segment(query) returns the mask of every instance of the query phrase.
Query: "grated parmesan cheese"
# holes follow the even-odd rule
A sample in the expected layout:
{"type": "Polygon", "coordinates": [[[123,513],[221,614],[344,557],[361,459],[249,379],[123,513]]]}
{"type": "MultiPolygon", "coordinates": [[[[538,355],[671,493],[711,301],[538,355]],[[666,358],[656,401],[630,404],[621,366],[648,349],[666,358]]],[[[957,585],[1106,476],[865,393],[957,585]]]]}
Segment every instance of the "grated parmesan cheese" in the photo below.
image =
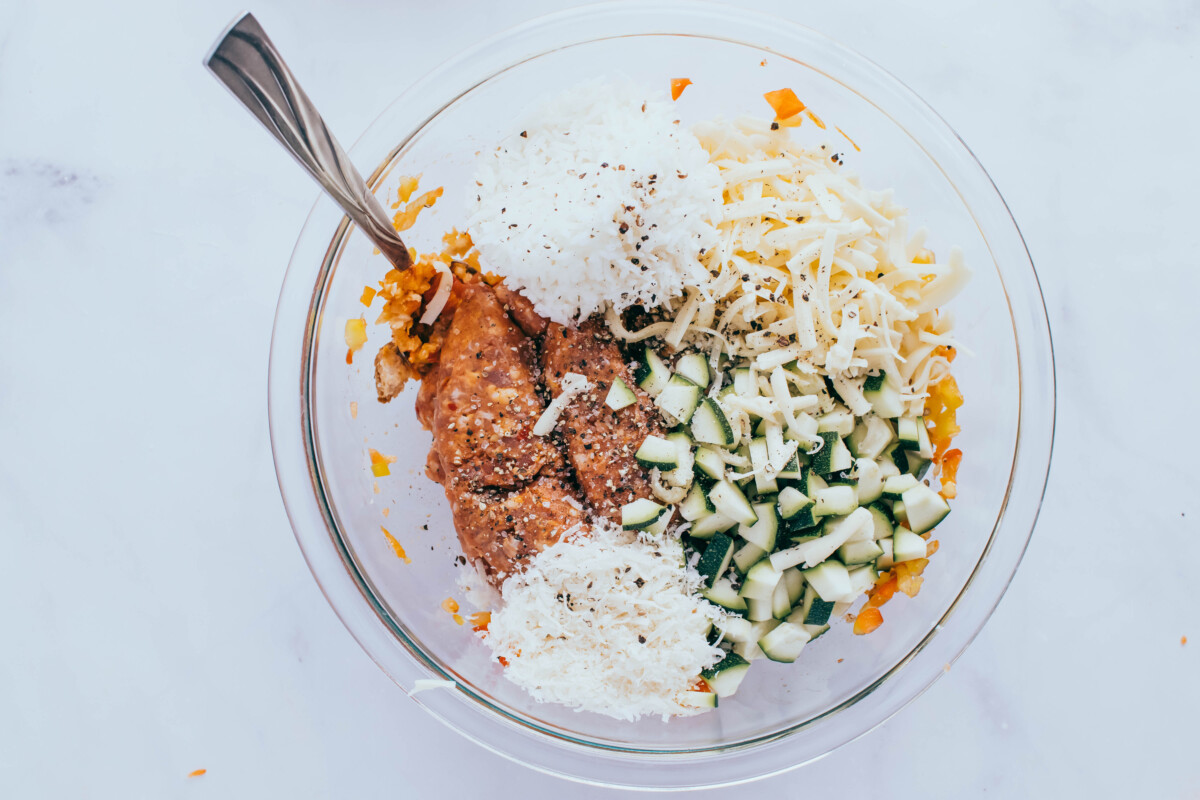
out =
{"type": "Polygon", "coordinates": [[[524,573],[507,579],[503,587],[504,607],[492,612],[486,643],[507,662],[504,675],[541,702],[552,702],[629,721],[645,716],[691,715],[704,710],[683,706],[684,695],[701,671],[720,660],[724,652],[707,642],[709,624],[722,618],[724,612],[695,595],[701,579],[694,569],[684,567],[682,544],[670,537],[642,539],[633,533],[597,525],[590,536],[561,541],[540,553],[524,573]]]}
{"type": "Polygon", "coordinates": [[[705,151],[687,129],[676,124],[671,104],[632,85],[595,82],[576,87],[542,107],[525,130],[478,157],[468,229],[484,263],[532,302],[538,313],[563,325],[601,311],[610,300],[619,310],[634,304],[658,307],[704,276],[699,257],[717,240],[713,222],[721,208],[721,182],[705,151]]]}

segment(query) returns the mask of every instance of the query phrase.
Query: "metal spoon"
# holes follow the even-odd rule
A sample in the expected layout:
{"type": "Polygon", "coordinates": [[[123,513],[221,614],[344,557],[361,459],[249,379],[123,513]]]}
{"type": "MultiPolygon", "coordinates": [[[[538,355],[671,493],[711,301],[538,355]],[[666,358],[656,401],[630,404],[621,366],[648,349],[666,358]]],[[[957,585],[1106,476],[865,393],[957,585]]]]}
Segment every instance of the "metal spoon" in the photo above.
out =
{"type": "Polygon", "coordinates": [[[345,213],[366,234],[397,269],[404,270],[412,265],[409,251],[395,231],[387,214],[349,159],[254,16],[248,12],[232,24],[218,40],[203,63],[291,154],[345,213]]]}

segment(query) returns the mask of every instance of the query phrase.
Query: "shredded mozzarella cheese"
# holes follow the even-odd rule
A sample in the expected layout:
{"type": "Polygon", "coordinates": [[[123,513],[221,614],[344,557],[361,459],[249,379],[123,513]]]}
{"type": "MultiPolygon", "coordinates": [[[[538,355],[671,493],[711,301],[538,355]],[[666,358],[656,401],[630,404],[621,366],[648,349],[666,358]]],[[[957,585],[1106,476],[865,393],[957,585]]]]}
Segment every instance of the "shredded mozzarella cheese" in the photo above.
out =
{"type": "Polygon", "coordinates": [[[554,430],[561,414],[576,396],[585,392],[590,388],[591,384],[587,378],[581,374],[568,372],[563,377],[561,381],[562,392],[550,402],[533,427],[533,434],[540,436],[546,436],[554,430]]]}

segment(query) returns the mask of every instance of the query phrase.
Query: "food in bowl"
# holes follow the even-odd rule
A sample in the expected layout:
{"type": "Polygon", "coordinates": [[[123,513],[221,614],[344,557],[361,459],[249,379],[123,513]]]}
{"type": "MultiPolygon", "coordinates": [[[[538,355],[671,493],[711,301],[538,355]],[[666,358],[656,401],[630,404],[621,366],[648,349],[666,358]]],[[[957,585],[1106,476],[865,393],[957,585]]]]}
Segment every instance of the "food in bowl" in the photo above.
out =
{"type": "MultiPolygon", "coordinates": [[[[464,555],[500,593],[474,627],[508,677],[536,698],[624,719],[702,713],[734,693],[756,659],[790,662],[865,595],[853,632],[867,634],[884,622],[880,607],[898,592],[916,596],[933,551],[932,529],[948,514],[961,452],[950,448],[962,399],[950,370],[957,348],[946,305],[970,275],[957,249],[939,263],[889,192],[866,189],[850,171],[823,121],[789,89],[767,94],[776,119],[719,119],[684,128],[669,102],[631,84],[596,81],[549,103],[523,128],[480,157],[463,230],[447,233],[442,253],[417,257],[411,270],[387,272],[377,291],[392,338],[375,356],[377,399],[388,403],[410,379],[421,379],[415,414],[433,438],[426,474],[444,488],[464,555]],[[817,130],[824,144],[801,146],[798,130],[817,130]]],[[[442,195],[440,188],[416,197],[417,180],[402,182],[396,227],[405,228],[442,195]]]]}

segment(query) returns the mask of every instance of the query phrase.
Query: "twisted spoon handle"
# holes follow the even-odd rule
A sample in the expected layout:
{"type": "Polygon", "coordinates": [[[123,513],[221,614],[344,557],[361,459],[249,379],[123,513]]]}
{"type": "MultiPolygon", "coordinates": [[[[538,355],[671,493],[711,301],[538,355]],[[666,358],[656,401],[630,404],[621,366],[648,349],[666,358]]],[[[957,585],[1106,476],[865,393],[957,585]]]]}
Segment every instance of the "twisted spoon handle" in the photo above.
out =
{"type": "Polygon", "coordinates": [[[248,12],[230,27],[218,41],[205,61],[206,66],[291,154],[374,243],[397,269],[403,270],[412,265],[409,252],[395,231],[387,214],[365,183],[254,16],[248,12]]]}

